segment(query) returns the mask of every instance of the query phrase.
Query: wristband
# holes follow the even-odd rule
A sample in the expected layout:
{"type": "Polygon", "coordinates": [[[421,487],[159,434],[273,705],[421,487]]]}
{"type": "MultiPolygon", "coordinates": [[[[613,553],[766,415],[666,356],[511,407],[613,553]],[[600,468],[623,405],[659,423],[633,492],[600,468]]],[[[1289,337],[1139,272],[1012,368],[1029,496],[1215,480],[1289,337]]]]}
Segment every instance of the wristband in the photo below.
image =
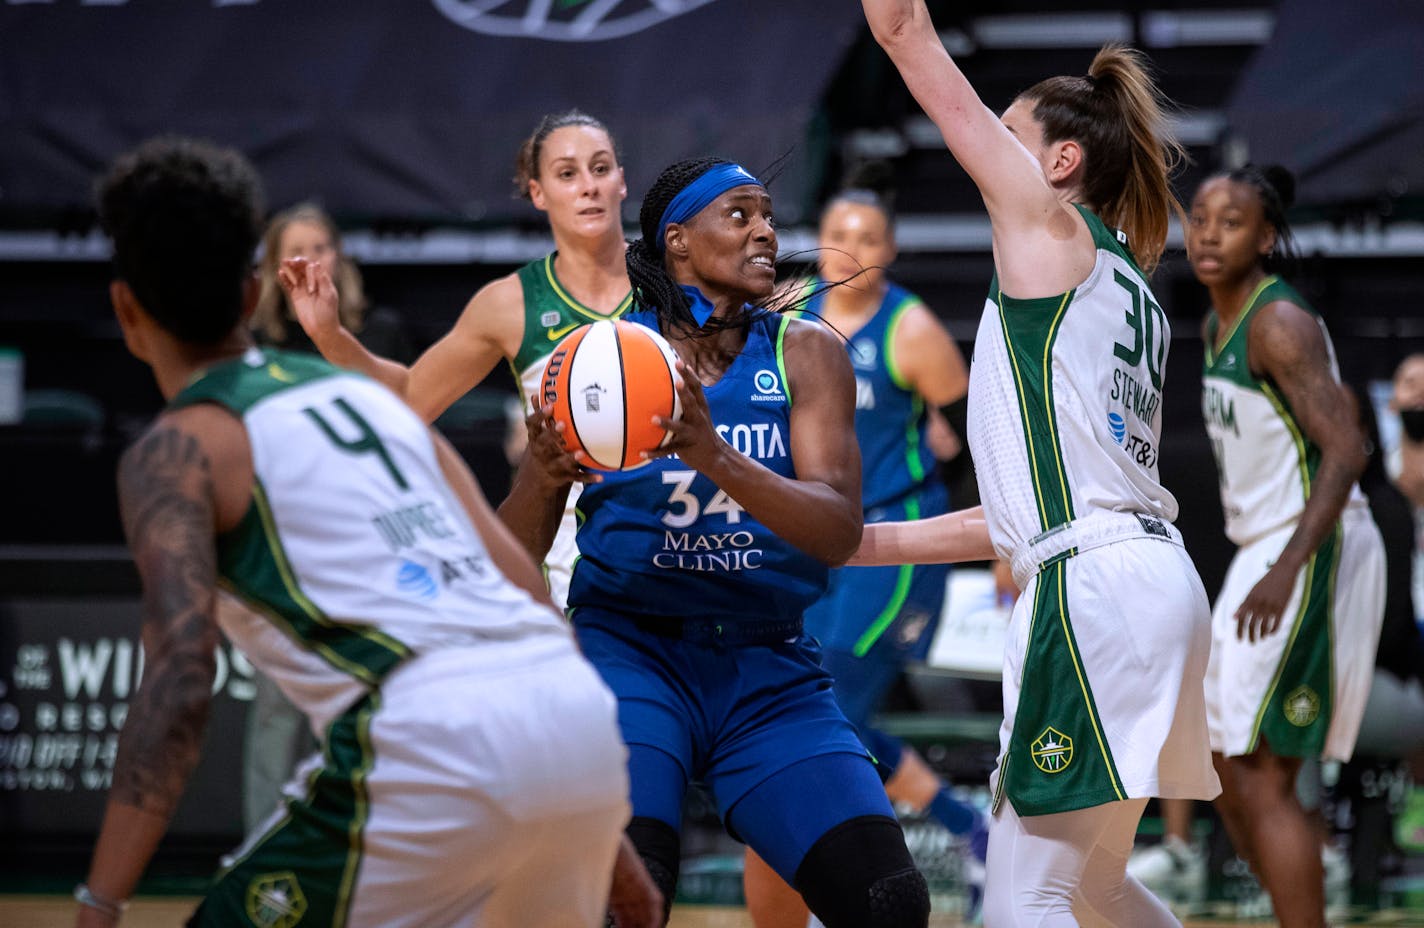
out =
{"type": "Polygon", "coordinates": [[[86,884],[81,883],[74,888],[73,897],[80,905],[97,910],[117,920],[121,917],[128,905],[127,901],[119,901],[109,900],[94,894],[86,884]]]}

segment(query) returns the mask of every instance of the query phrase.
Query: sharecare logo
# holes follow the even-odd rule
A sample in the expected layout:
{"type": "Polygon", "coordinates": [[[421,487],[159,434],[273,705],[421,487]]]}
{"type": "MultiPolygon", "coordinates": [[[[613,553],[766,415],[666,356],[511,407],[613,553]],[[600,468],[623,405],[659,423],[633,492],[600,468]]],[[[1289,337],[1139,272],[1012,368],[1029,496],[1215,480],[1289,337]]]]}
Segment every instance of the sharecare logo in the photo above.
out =
{"type": "Polygon", "coordinates": [[[537,38],[556,41],[591,42],[620,38],[636,33],[707,4],[714,0],[433,0],[435,8],[454,23],[477,32],[496,36],[537,38]]]}

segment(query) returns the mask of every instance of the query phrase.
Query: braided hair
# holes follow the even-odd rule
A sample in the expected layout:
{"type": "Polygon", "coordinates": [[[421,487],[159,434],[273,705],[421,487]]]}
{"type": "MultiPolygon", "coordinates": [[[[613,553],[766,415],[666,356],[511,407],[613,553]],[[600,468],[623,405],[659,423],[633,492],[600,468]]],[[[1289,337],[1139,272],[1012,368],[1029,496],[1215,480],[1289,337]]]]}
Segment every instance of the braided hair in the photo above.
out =
{"type": "Polygon", "coordinates": [[[639,220],[642,238],[631,242],[625,257],[628,276],[637,302],[642,308],[654,311],[663,331],[679,331],[695,334],[708,334],[728,325],[721,320],[710,319],[707,326],[699,327],[691,312],[690,301],[667,271],[661,243],[656,239],[661,216],[678,193],[714,166],[729,163],[725,159],[710,157],[682,160],[664,169],[652,185],[641,206],[639,220]]]}
{"type": "Polygon", "coordinates": [[[1265,221],[1276,231],[1276,243],[1272,251],[1261,258],[1262,267],[1269,273],[1276,273],[1294,264],[1297,260],[1295,243],[1286,213],[1295,200],[1295,178],[1289,170],[1279,165],[1260,166],[1250,163],[1221,175],[1229,181],[1246,185],[1254,190],[1262,206],[1265,221]]]}

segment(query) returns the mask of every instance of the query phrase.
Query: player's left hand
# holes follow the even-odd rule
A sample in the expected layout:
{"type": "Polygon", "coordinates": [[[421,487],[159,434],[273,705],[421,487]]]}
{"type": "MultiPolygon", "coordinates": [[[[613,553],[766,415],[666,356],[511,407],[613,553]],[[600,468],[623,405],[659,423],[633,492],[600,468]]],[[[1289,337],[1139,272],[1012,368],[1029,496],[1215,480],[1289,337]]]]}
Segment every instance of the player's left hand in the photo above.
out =
{"type": "Polygon", "coordinates": [[[716,433],[702,386],[696,375],[680,358],[676,363],[676,388],[681,404],[681,418],[675,421],[656,416],[652,420],[670,434],[668,440],[659,448],[644,452],[644,457],[650,460],[675,454],[688,466],[704,472],[715,464],[717,457],[727,449],[726,442],[716,433]]]}
{"type": "Polygon", "coordinates": [[[1246,638],[1253,643],[1275,633],[1279,629],[1282,617],[1293,590],[1296,572],[1277,564],[1268,570],[1266,574],[1250,591],[1235,614],[1238,625],[1238,639],[1246,638]]]}

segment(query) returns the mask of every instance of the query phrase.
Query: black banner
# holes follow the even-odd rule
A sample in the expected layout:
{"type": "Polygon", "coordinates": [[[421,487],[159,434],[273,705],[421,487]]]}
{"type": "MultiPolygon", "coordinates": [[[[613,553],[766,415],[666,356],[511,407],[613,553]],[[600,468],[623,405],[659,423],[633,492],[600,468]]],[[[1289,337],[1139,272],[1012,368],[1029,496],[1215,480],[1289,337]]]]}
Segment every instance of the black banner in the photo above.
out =
{"type": "MultiPolygon", "coordinates": [[[[136,597],[6,598],[0,601],[0,833],[33,837],[97,833],[111,779],[118,738],[143,671],[143,653],[139,642],[140,604],[136,597]]],[[[224,641],[218,650],[213,704],[201,763],[190,782],[168,834],[234,839],[242,833],[242,747],[246,707],[254,692],[253,669],[241,653],[224,641]]]]}
{"type": "Polygon", "coordinates": [[[514,153],[542,114],[577,106],[603,119],[619,138],[634,203],[661,169],[681,157],[718,153],[760,170],[794,149],[777,187],[779,211],[792,221],[815,169],[803,138],[824,88],[862,24],[859,4],[804,0],[369,0],[186,0],[182,2],[31,0],[0,7],[0,218],[89,207],[93,177],[119,152],[152,134],[174,132],[203,136],[245,150],[265,174],[274,208],[311,196],[346,218],[502,222],[535,214],[511,196],[514,153]]]}

